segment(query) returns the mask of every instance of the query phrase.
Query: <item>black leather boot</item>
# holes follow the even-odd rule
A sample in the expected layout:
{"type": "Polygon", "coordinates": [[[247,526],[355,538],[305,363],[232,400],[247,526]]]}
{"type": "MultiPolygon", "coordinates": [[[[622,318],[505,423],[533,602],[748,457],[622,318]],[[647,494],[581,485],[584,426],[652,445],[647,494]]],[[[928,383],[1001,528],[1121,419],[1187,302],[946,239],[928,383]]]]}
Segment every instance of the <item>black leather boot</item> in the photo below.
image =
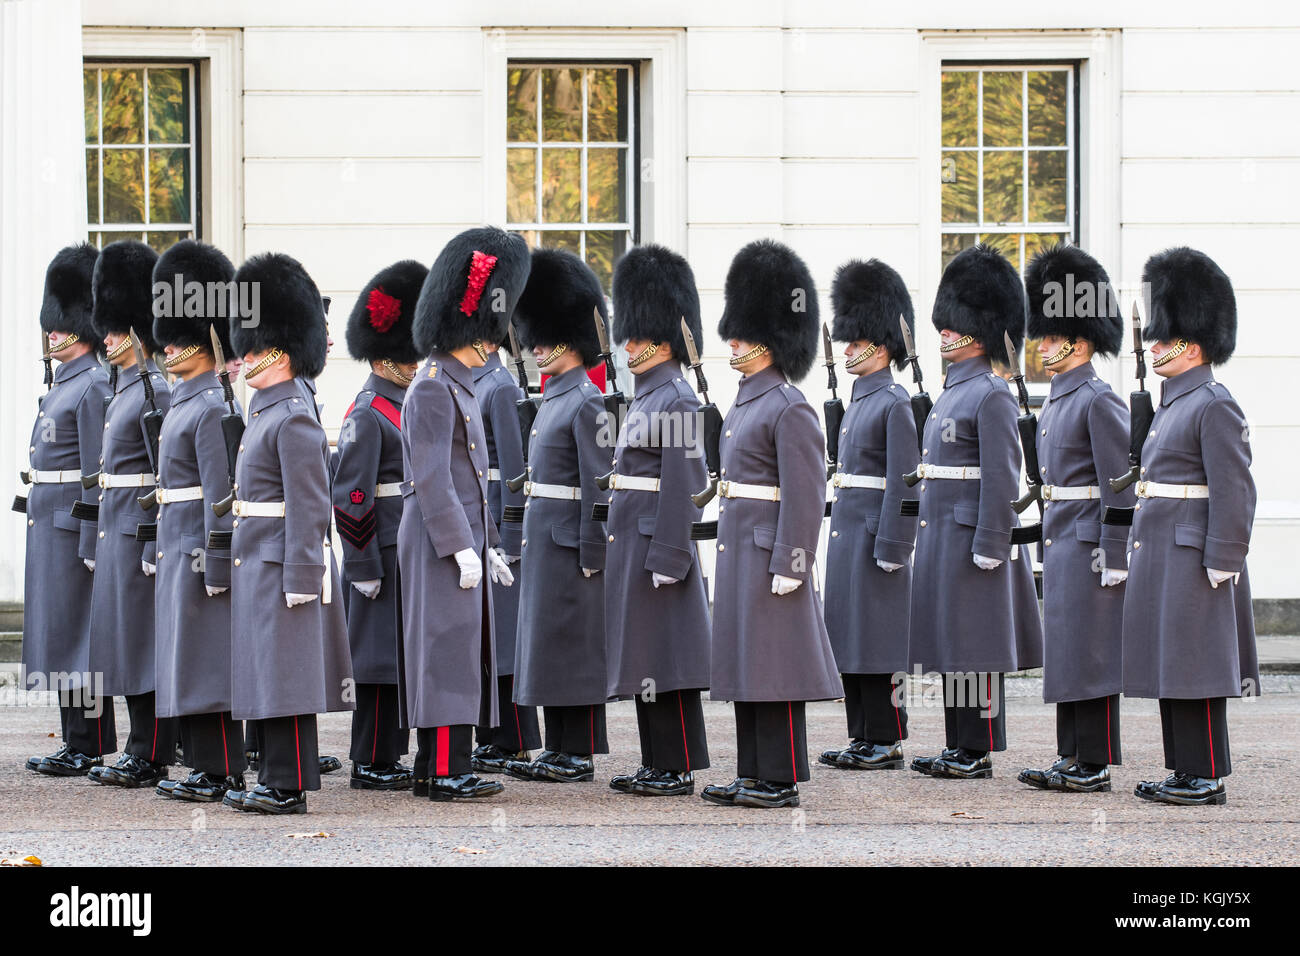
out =
{"type": "Polygon", "coordinates": [[[977,755],[960,748],[950,756],[941,756],[935,760],[931,767],[931,776],[957,779],[990,779],[993,774],[991,757],[987,754],[977,755]]]}
{"type": "Polygon", "coordinates": [[[759,780],[748,786],[741,787],[734,798],[734,805],[740,806],[764,808],[798,807],[799,803],[797,783],[779,783],[759,780]]]}
{"type": "Polygon", "coordinates": [[[916,757],[911,761],[910,769],[928,775],[933,775],[933,769],[935,762],[953,756],[958,752],[956,748],[945,748],[939,755],[928,757],[916,757]]]}
{"type": "Polygon", "coordinates": [[[471,773],[448,777],[435,777],[429,779],[429,798],[434,801],[448,801],[456,799],[471,799],[491,796],[500,793],[504,790],[503,784],[497,781],[485,781],[471,773]]]}
{"type": "Polygon", "coordinates": [[[648,774],[633,781],[630,790],[634,794],[646,796],[673,796],[688,795],[694,792],[693,772],[683,772],[656,770],[652,769],[648,774]]]}
{"type": "Polygon", "coordinates": [[[560,782],[582,782],[594,780],[594,764],[590,755],[577,755],[558,752],[553,759],[544,761],[539,759],[533,762],[530,769],[533,779],[560,782]]]}
{"type": "Polygon", "coordinates": [[[239,792],[246,790],[243,775],[222,777],[199,772],[191,773],[185,781],[160,781],[156,789],[159,795],[195,802],[217,802],[223,800],[227,792],[233,790],[239,792]]]}
{"type": "Polygon", "coordinates": [[[1069,768],[1074,762],[1074,757],[1061,755],[1055,762],[1045,769],[1026,768],[1021,770],[1017,776],[1018,781],[1037,789],[1053,789],[1049,782],[1049,777],[1054,773],[1069,768]]]}
{"type": "Polygon", "coordinates": [[[413,770],[395,762],[386,764],[363,765],[353,764],[349,784],[352,789],[379,790],[385,791],[404,790],[412,787],[414,778],[413,770]]]}
{"type": "Polygon", "coordinates": [[[1109,792],[1111,788],[1111,779],[1108,765],[1095,766],[1075,763],[1070,766],[1053,772],[1049,778],[1049,789],[1064,791],[1088,793],[1097,792],[1109,792]]]}
{"type": "Polygon", "coordinates": [[[253,789],[245,792],[242,800],[236,808],[248,812],[256,812],[271,815],[302,814],[307,812],[306,792],[299,790],[285,790],[266,787],[260,784],[253,789]]]}
{"type": "Polygon", "coordinates": [[[859,740],[840,753],[838,766],[845,769],[860,770],[889,770],[902,768],[904,757],[900,741],[889,744],[878,744],[859,740]]]}
{"type": "Polygon", "coordinates": [[[610,788],[620,793],[632,793],[632,784],[655,772],[652,768],[642,766],[633,774],[625,774],[617,775],[609,781],[610,788]]]}
{"type": "Polygon", "coordinates": [[[43,774],[57,776],[86,776],[92,768],[104,766],[102,757],[92,757],[74,752],[65,744],[60,750],[53,754],[43,757],[31,757],[27,763],[28,768],[43,774]],[[36,765],[31,764],[36,760],[36,765]]]}
{"type": "Polygon", "coordinates": [[[761,782],[753,778],[747,778],[737,777],[727,786],[706,785],[700,795],[702,799],[719,805],[730,806],[734,805],[737,793],[744,787],[753,786],[761,782]]]}
{"type": "Polygon", "coordinates": [[[131,754],[123,754],[113,767],[98,766],[91,768],[87,776],[96,783],[127,788],[137,788],[145,786],[155,786],[167,776],[167,765],[152,762],[131,754]]]}

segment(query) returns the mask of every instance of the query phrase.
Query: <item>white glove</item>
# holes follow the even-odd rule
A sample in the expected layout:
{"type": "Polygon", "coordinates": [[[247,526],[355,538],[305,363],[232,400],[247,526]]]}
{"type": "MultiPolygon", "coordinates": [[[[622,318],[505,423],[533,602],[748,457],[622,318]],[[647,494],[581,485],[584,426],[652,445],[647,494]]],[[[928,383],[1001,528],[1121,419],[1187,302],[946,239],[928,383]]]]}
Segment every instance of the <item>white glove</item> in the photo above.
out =
{"type": "Polygon", "coordinates": [[[657,572],[652,572],[652,585],[656,590],[662,585],[679,583],[679,579],[664,575],[657,572]]]}
{"type": "Polygon", "coordinates": [[[1001,559],[997,559],[977,554],[973,554],[973,561],[979,568],[986,571],[995,569],[1003,563],[1001,559]]]}
{"type": "Polygon", "coordinates": [[[877,559],[876,562],[879,568],[888,573],[891,573],[898,570],[904,566],[904,565],[877,559]]]}
{"type": "Polygon", "coordinates": [[[1234,579],[1234,585],[1239,578],[1239,572],[1228,572],[1207,568],[1206,571],[1209,582],[1212,588],[1216,589],[1222,583],[1230,578],[1234,579]]]}
{"type": "Polygon", "coordinates": [[[459,588],[464,589],[471,589],[477,586],[482,579],[483,570],[481,561],[474,549],[468,548],[457,552],[453,556],[460,570],[459,588]]]}
{"type": "Polygon", "coordinates": [[[803,582],[801,580],[784,576],[779,574],[774,574],[772,582],[771,593],[781,596],[788,595],[800,587],[803,582]]]}
{"type": "Polygon", "coordinates": [[[504,587],[511,587],[514,582],[514,577],[508,566],[506,558],[497,547],[488,550],[489,570],[493,581],[504,587]]]}
{"type": "Polygon", "coordinates": [[[1101,572],[1101,587],[1109,587],[1124,583],[1128,576],[1128,570],[1123,570],[1103,569],[1101,572]]]}
{"type": "Polygon", "coordinates": [[[143,560],[142,560],[141,565],[143,573],[147,576],[153,577],[156,573],[156,565],[143,560]]]}
{"type": "Polygon", "coordinates": [[[595,575],[600,573],[600,569],[593,569],[581,568],[582,572],[587,579],[595,575]]]}
{"type": "Polygon", "coordinates": [[[90,572],[91,571],[93,573],[95,569],[95,559],[83,559],[83,562],[90,572]]]}
{"type": "Polygon", "coordinates": [[[289,608],[308,603],[316,600],[318,596],[314,594],[303,594],[299,593],[285,592],[286,603],[289,608]]]}
{"type": "Polygon", "coordinates": [[[376,599],[380,591],[381,583],[381,579],[372,579],[374,580],[358,581],[352,582],[353,586],[365,597],[372,600],[376,599]]]}
{"type": "Polygon", "coordinates": [[[513,564],[519,562],[521,559],[521,555],[513,554],[506,554],[502,552],[507,564],[513,564]]]}
{"type": "Polygon", "coordinates": [[[219,595],[227,591],[227,587],[221,587],[205,586],[206,588],[207,596],[214,597],[219,595]]]}

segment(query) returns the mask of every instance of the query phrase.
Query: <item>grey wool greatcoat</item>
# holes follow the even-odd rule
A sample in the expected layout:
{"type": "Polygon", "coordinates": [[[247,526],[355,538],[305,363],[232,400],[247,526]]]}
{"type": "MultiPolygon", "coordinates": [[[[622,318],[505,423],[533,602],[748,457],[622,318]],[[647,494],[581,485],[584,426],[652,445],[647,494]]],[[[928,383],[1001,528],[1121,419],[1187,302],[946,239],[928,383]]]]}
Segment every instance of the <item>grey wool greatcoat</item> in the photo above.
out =
{"type": "MultiPolygon", "coordinates": [[[[498,476],[489,475],[488,492],[489,510],[498,530],[502,552],[517,557],[521,555],[522,523],[502,523],[505,506],[523,507],[524,492],[511,492],[505,482],[523,473],[524,465],[521,431],[516,402],[524,396],[516,381],[504,366],[499,353],[491,353],[485,365],[473,370],[475,395],[481,412],[490,469],[498,476]]],[[[514,674],[519,600],[521,582],[517,580],[510,588],[491,582],[496,656],[496,674],[500,676],[514,674]]],[[[517,579],[520,575],[521,564],[516,562],[510,566],[517,579]]]]}
{"type": "MultiPolygon", "coordinates": [[[[104,673],[104,696],[137,695],[155,691],[155,578],[144,574],[142,561],[156,562],[156,542],[136,540],[137,526],[155,521],[156,511],[144,512],[137,501],[152,489],[152,483],[144,486],[101,488],[91,612],[89,670],[104,673]]],[[[142,417],[151,410],[136,366],[119,371],[117,390],[105,414],[104,435],[100,468],[105,475],[132,475],[151,474],[142,417]]],[[[151,358],[147,362],[157,406],[164,411],[170,408],[170,389],[151,358]]]]}
{"type": "Polygon", "coordinates": [[[371,374],[344,419],[338,444],[332,494],[336,529],[343,549],[342,572],[353,674],[359,684],[397,684],[396,617],[400,609],[396,574],[398,529],[403,509],[401,494],[375,497],[378,484],[400,485],[404,476],[402,451],[401,416],[406,390],[379,375],[371,374]],[[352,588],[352,582],[380,580],[378,595],[371,600],[352,588]]]}
{"type": "Polygon", "coordinates": [[[1123,625],[1124,654],[1123,689],[1125,696],[1170,699],[1250,696],[1260,691],[1254,624],[1246,560],[1257,495],[1249,468],[1252,456],[1247,423],[1238,404],[1205,364],[1165,380],[1142,456],[1142,479],[1158,483],[1208,485],[1209,499],[1140,498],[1129,537],[1129,568],[1123,625]],[[1212,589],[1205,569],[1241,573],[1212,589]]]}
{"type": "Polygon", "coordinates": [[[530,481],[581,489],[580,500],[528,497],[523,535],[522,583],[515,667],[515,701],[526,706],[578,706],[604,703],[607,699],[606,637],[605,633],[606,541],[601,525],[592,520],[592,506],[609,498],[599,492],[594,479],[610,471],[615,436],[608,433],[600,392],[580,365],[548,380],[530,438],[528,470],[530,481]],[[583,576],[582,568],[603,571],[588,578],[583,576]]]}
{"type": "Polygon", "coordinates": [[[913,667],[940,673],[1005,673],[1042,665],[1043,639],[1029,548],[1010,545],[1011,529],[1020,525],[1011,503],[1018,497],[1021,456],[1017,426],[1018,409],[1005,380],[992,373],[990,359],[981,356],[954,363],[947,370],[944,388],[925,426],[921,460],[937,466],[980,467],[979,479],[925,479],[918,485],[920,508],[913,572],[910,655],[913,667]],[[996,569],[982,570],[972,562],[975,554],[1003,561],[996,569]]]}
{"type": "Polygon", "coordinates": [[[430,728],[454,725],[497,726],[498,704],[494,674],[490,577],[487,550],[499,541],[487,503],[488,454],[471,370],[450,354],[435,350],[409,387],[402,417],[402,446],[404,461],[403,510],[398,533],[401,615],[399,639],[399,690],[410,727],[430,728]],[[456,552],[472,548],[482,562],[483,578],[473,589],[461,589],[456,552]]]}
{"type": "Polygon", "coordinates": [[[176,383],[171,392],[172,406],[164,422],[160,444],[160,487],[171,491],[201,486],[202,499],[159,505],[158,517],[155,591],[156,663],[156,714],[161,717],[216,713],[231,709],[231,645],[230,590],[209,598],[206,587],[230,587],[230,550],[208,550],[207,533],[231,530],[233,515],[215,516],[210,505],[227,497],[231,486],[221,420],[227,410],[218,376],[210,372],[176,383]]]}
{"type": "Polygon", "coordinates": [[[232,550],[232,710],[234,719],[261,719],[355,709],[352,673],[339,576],[328,548],[330,509],[327,439],[296,380],[290,379],[254,393],[236,467],[236,498],[243,502],[284,503],[285,517],[245,516],[234,519],[232,550]],[[318,595],[316,600],[290,608],[286,606],[285,593],[318,595]]]}
{"type": "Polygon", "coordinates": [[[29,689],[54,690],[82,687],[82,674],[88,671],[92,576],[83,559],[95,559],[97,523],[73,518],[70,510],[78,499],[89,504],[98,501],[98,488],[83,489],[77,476],[97,473],[104,430],[105,399],[109,396],[108,378],[92,352],[56,366],[54,387],[42,398],[28,450],[31,469],[70,472],[71,481],[34,484],[27,489],[26,516],[27,522],[22,662],[29,689]],[[56,680],[54,674],[68,675],[56,680]]]}
{"type": "Polygon", "coordinates": [[[752,485],[780,486],[780,501],[720,497],[712,636],[710,697],[715,700],[763,702],[828,700],[844,696],[827,631],[813,567],[825,504],[824,436],[815,410],[775,365],[741,379],[735,403],[725,418],[720,446],[721,479],[752,485]],[[801,587],[783,597],[771,593],[773,573],[804,581],[801,587]]]}
{"type": "Polygon", "coordinates": [[[917,517],[900,515],[900,502],[918,497],[916,487],[908,488],[900,476],[914,470],[918,457],[916,427],[907,390],[895,382],[888,367],[856,378],[839,437],[839,472],[885,478],[885,489],[834,487],[825,584],[825,622],[840,674],[891,674],[907,670],[912,572],[910,565],[916,534],[917,517]],[[878,560],[903,566],[889,573],[876,564],[878,560]]]}
{"type": "Polygon", "coordinates": [[[1101,586],[1101,569],[1125,570],[1127,527],[1101,524],[1104,507],[1132,508],[1134,501],[1133,487],[1119,493],[1112,492],[1108,480],[1128,471],[1129,417],[1124,402],[1088,363],[1052,377],[1049,395],[1040,414],[1037,448],[1043,484],[1067,487],[1097,487],[1100,498],[1044,501],[1043,519],[1043,563],[1044,701],[1051,703],[1093,699],[1120,693],[1122,678],[1122,622],[1125,585],[1101,586]]]}
{"type": "Polygon", "coordinates": [[[635,398],[627,411],[612,464],[619,475],[659,479],[659,491],[610,490],[608,515],[605,605],[610,697],[628,697],[649,690],[707,689],[709,682],[711,629],[707,593],[690,527],[702,514],[689,497],[704,488],[708,481],[699,416],[699,402],[677,363],[670,360],[635,377],[635,398]],[[653,572],[679,580],[653,588],[653,572]]]}

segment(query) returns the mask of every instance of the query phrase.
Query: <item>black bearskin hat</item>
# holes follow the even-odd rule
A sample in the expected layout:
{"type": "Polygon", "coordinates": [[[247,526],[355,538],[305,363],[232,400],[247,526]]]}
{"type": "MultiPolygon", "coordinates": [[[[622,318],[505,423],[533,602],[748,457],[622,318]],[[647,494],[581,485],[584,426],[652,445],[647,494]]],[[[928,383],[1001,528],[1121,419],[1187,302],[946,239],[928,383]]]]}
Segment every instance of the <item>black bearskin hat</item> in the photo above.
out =
{"type": "Polygon", "coordinates": [[[415,308],[413,326],[414,343],[419,356],[426,356],[437,349],[448,353],[479,340],[488,343],[499,342],[505,337],[508,323],[518,303],[529,273],[529,251],[522,237],[495,227],[486,226],[468,229],[454,237],[440,253],[425,278],[415,308]]]}
{"type": "Polygon", "coordinates": [[[94,268],[99,251],[88,242],[64,247],[54,256],[46,270],[43,298],[40,314],[41,329],[46,333],[59,332],[73,334],[99,351],[103,350],[101,338],[96,332],[92,319],[93,294],[92,287],[94,268]]]}
{"type": "Polygon", "coordinates": [[[230,320],[230,338],[235,354],[242,356],[275,348],[279,348],[290,356],[292,367],[296,375],[314,379],[324,370],[328,347],[328,337],[323,300],[317,286],[299,262],[288,255],[277,253],[264,253],[252,257],[242,264],[234,276],[239,288],[256,282],[257,302],[256,314],[249,320],[234,314],[230,320]]]}
{"type": "Polygon", "coordinates": [[[1102,355],[1117,355],[1123,342],[1123,323],[1117,298],[1106,271],[1097,260],[1077,246],[1058,244],[1038,252],[1031,260],[1024,275],[1028,307],[1028,335],[1033,339],[1051,335],[1083,339],[1091,343],[1095,352],[1102,355]]]}
{"type": "Polygon", "coordinates": [[[702,348],[702,329],[700,303],[692,269],[686,259],[662,245],[646,244],[630,249],[618,262],[613,275],[614,340],[620,342],[636,339],[669,343],[674,360],[685,362],[688,358],[680,321],[684,318],[698,348],[702,348]]]}
{"type": "Polygon", "coordinates": [[[818,298],[811,274],[802,259],[788,246],[768,238],[750,242],[736,254],[729,268],[724,285],[725,306],[717,332],[725,340],[734,338],[768,347],[778,368],[793,382],[805,377],[816,359],[820,335],[818,298]]]}
{"type": "Polygon", "coordinates": [[[1008,333],[1017,352],[1022,348],[1026,324],[1024,288],[1014,266],[996,250],[986,244],[978,244],[963,250],[952,259],[944,272],[937,290],[932,313],[932,324],[936,330],[949,329],[974,338],[991,358],[1000,362],[1006,361],[1003,333],[1008,333]]]}
{"type": "Polygon", "coordinates": [[[348,319],[346,334],[347,347],[352,357],[358,361],[371,362],[386,359],[402,364],[417,362],[422,358],[415,346],[412,329],[418,299],[429,270],[422,263],[412,260],[403,260],[381,270],[363,288],[348,319]]]}
{"type": "Polygon", "coordinates": [[[156,352],[158,348],[152,334],[152,273],[159,254],[140,240],[127,239],[114,242],[104,247],[95,263],[93,274],[93,321],[97,337],[102,338],[111,333],[122,334],[132,331],[148,353],[156,352]]]}
{"type": "Polygon", "coordinates": [[[580,354],[587,369],[593,368],[601,362],[599,341],[593,316],[597,312],[608,330],[608,311],[599,281],[590,268],[572,252],[551,248],[538,248],[533,251],[531,271],[517,310],[522,348],[568,345],[580,354]]]}
{"type": "Polygon", "coordinates": [[[214,246],[187,239],[175,243],[159,257],[153,271],[153,283],[158,294],[154,297],[153,335],[160,347],[170,344],[185,347],[196,344],[212,352],[209,328],[215,326],[227,360],[233,356],[229,334],[231,316],[239,304],[231,298],[235,268],[227,256],[214,246]],[[186,290],[189,283],[197,283],[201,288],[186,290]]]}
{"type": "Polygon", "coordinates": [[[831,298],[834,315],[831,335],[836,341],[847,342],[865,340],[886,348],[894,364],[900,369],[906,366],[908,353],[898,320],[902,316],[911,333],[915,336],[915,322],[912,302],[903,279],[892,267],[876,258],[867,261],[851,260],[839,267],[832,283],[831,298]]]}
{"type": "Polygon", "coordinates": [[[1170,341],[1182,338],[1197,344],[1212,365],[1222,365],[1232,354],[1236,345],[1237,315],[1234,291],[1227,275],[1205,254],[1187,247],[1176,247],[1156,254],[1149,258],[1143,270],[1143,286],[1149,291],[1148,320],[1142,336],[1147,341],[1170,341]]]}

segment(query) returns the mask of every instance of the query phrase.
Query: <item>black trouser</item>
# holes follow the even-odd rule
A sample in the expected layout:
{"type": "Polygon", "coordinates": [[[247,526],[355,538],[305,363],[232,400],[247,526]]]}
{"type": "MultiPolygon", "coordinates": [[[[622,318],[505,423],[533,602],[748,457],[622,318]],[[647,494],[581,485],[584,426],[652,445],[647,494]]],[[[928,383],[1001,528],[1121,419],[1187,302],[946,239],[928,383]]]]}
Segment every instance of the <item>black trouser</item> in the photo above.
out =
{"type": "Polygon", "coordinates": [[[239,722],[233,721],[230,711],[177,717],[186,764],[193,770],[217,778],[241,775],[246,767],[242,746],[243,730],[239,722]]]}
{"type": "Polygon", "coordinates": [[[543,706],[545,726],[545,749],[577,756],[588,756],[592,754],[609,752],[607,736],[605,704],[567,706],[543,706]]]}
{"type": "Polygon", "coordinates": [[[960,748],[977,755],[1006,750],[1006,727],[1004,675],[998,672],[944,673],[944,707],[946,746],[951,749],[960,748]]]}
{"type": "Polygon", "coordinates": [[[464,724],[430,728],[420,728],[416,729],[417,751],[414,766],[414,774],[417,779],[452,777],[471,772],[471,757],[473,737],[473,725],[464,724]]]}
{"type": "Polygon", "coordinates": [[[1122,761],[1120,738],[1120,721],[1119,694],[1105,697],[1057,703],[1057,716],[1058,755],[1075,756],[1078,762],[1093,765],[1120,765],[1122,761]]]}
{"type": "Polygon", "coordinates": [[[246,752],[256,753],[260,753],[261,748],[260,727],[259,722],[255,720],[247,720],[244,724],[244,748],[246,752]]]}
{"type": "Polygon", "coordinates": [[[356,708],[353,713],[350,756],[353,763],[364,766],[394,764],[409,750],[409,730],[402,728],[398,704],[398,687],[394,684],[371,684],[357,683],[356,688],[356,708]]]}
{"type": "Polygon", "coordinates": [[[263,719],[256,722],[260,725],[257,732],[261,746],[258,783],[269,788],[293,791],[312,791],[320,789],[320,772],[316,714],[307,714],[263,719]]]}
{"type": "Polygon", "coordinates": [[[1195,699],[1163,699],[1159,701],[1166,768],[1194,776],[1208,778],[1221,778],[1232,774],[1226,715],[1226,697],[1195,699]]]}
{"type": "Polygon", "coordinates": [[[93,757],[115,752],[117,748],[114,702],[112,697],[93,698],[85,689],[77,691],[60,691],[60,716],[63,740],[73,752],[93,757]]]}
{"type": "Polygon", "coordinates": [[[710,765],[706,737],[706,732],[699,690],[676,690],[657,693],[654,701],[645,701],[639,694],[635,698],[642,766],[674,772],[691,772],[704,769],[710,765]]]}
{"type": "Polygon", "coordinates": [[[898,703],[895,704],[896,687],[891,674],[842,674],[842,681],[845,692],[845,705],[849,736],[852,741],[863,741],[888,746],[907,739],[907,711],[902,699],[906,686],[897,686],[898,703]]]}
{"type": "Polygon", "coordinates": [[[807,749],[805,703],[801,701],[789,702],[737,702],[735,706],[738,757],[737,775],[777,783],[789,784],[809,779],[810,775],[807,749]]]}
{"type": "Polygon", "coordinates": [[[158,764],[169,765],[173,763],[178,732],[176,718],[161,718],[156,715],[156,697],[154,691],[137,695],[129,695],[125,697],[130,723],[130,729],[124,752],[158,764]]]}
{"type": "Polygon", "coordinates": [[[499,726],[490,728],[485,726],[474,727],[478,745],[494,745],[504,751],[511,753],[533,750],[542,746],[542,737],[537,707],[519,705],[513,701],[513,675],[501,675],[497,678],[499,709],[499,726]]]}

